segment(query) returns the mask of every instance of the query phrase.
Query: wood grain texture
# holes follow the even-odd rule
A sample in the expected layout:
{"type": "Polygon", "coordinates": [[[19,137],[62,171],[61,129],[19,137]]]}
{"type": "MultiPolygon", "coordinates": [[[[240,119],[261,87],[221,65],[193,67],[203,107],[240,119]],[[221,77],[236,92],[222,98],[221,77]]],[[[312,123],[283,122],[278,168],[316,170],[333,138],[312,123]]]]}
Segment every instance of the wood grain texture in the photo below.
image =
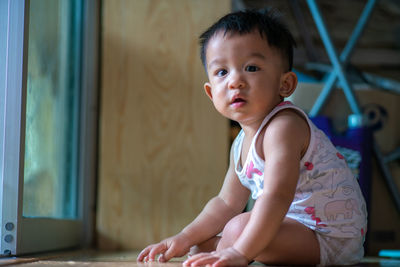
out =
{"type": "MultiPolygon", "coordinates": [[[[83,251],[59,252],[46,255],[33,255],[22,257],[5,258],[0,258],[0,266],[7,265],[16,265],[24,267],[44,267],[53,266],[68,267],[72,266],[77,267],[115,267],[177,267],[181,267],[186,257],[174,258],[170,261],[166,263],[160,263],[156,261],[147,263],[135,262],[139,251],[108,252],[91,250],[81,250],[83,251]]],[[[351,266],[356,267],[395,266],[399,266],[400,260],[374,257],[363,258],[362,262],[351,266]]],[[[253,262],[248,266],[277,266],[275,265],[265,265],[259,262],[253,262]]],[[[285,265],[279,265],[283,267],[285,265]]]]}
{"type": "Polygon", "coordinates": [[[227,120],[217,113],[204,93],[203,87],[206,77],[199,58],[198,35],[218,18],[230,10],[230,1],[196,0],[158,0],[140,1],[104,0],[103,5],[101,91],[99,183],[97,227],[98,244],[100,249],[141,249],[146,245],[176,233],[194,218],[210,198],[219,192],[227,166],[229,149],[229,132],[227,120]]]}

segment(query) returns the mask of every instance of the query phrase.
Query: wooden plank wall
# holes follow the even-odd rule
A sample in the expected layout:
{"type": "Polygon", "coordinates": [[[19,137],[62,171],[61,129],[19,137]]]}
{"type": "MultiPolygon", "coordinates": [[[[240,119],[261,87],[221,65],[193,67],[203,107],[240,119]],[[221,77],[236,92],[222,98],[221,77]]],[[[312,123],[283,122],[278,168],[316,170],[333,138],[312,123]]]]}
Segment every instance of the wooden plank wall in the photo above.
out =
{"type": "Polygon", "coordinates": [[[196,216],[208,199],[217,193],[222,183],[228,161],[229,147],[229,122],[217,113],[202,90],[206,77],[199,59],[198,35],[218,18],[230,11],[230,0],[125,0],[104,0],[102,22],[102,49],[99,175],[97,226],[97,241],[99,249],[141,249],[146,245],[176,233],[196,216]]]}

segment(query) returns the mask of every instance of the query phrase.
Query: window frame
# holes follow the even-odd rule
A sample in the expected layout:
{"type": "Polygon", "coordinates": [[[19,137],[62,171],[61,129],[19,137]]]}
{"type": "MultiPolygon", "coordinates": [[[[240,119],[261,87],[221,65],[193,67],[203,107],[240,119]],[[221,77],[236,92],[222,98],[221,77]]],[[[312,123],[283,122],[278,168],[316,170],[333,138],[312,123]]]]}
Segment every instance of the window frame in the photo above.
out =
{"type": "Polygon", "coordinates": [[[0,237],[0,255],[4,256],[19,255],[76,247],[88,247],[92,244],[93,238],[95,210],[95,180],[97,164],[98,94],[98,67],[99,15],[100,5],[98,0],[84,1],[83,8],[82,49],[80,90],[81,94],[80,109],[79,150],[78,177],[79,189],[77,193],[78,199],[78,219],[32,218],[23,216],[22,210],[23,200],[25,136],[26,99],[29,20],[29,0],[0,0],[0,31],[7,34],[0,34],[0,107],[5,107],[0,109],[0,237]]]}

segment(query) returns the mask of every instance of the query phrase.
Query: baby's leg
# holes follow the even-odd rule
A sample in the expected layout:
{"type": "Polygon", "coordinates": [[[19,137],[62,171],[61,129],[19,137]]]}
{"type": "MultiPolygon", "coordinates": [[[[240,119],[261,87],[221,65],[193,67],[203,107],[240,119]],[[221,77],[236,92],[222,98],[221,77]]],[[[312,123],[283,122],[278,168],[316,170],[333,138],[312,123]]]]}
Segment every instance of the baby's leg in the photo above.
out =
{"type": "MultiPolygon", "coordinates": [[[[255,260],[266,264],[279,264],[314,265],[319,263],[320,259],[320,255],[319,244],[314,232],[302,224],[290,218],[285,218],[277,234],[270,244],[255,258],[255,260]]],[[[250,217],[250,211],[239,215],[234,218],[226,225],[222,234],[222,238],[218,244],[217,251],[228,247],[231,247],[241,234],[250,217]]]]}
{"type": "Polygon", "coordinates": [[[221,236],[215,236],[203,242],[190,248],[189,256],[196,255],[194,254],[205,252],[210,252],[215,251],[221,238],[221,236]]]}

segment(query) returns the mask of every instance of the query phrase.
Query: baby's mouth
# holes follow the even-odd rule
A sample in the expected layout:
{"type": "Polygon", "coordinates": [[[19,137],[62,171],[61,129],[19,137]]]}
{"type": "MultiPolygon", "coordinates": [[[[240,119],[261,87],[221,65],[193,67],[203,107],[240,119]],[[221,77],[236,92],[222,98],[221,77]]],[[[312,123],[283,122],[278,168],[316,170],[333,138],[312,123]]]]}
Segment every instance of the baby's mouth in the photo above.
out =
{"type": "Polygon", "coordinates": [[[236,98],[233,102],[233,103],[244,102],[244,99],[240,98],[236,98]]]}
{"type": "Polygon", "coordinates": [[[232,100],[234,101],[231,102],[231,106],[232,105],[236,107],[239,107],[246,103],[246,101],[242,98],[239,97],[232,100]]]}

